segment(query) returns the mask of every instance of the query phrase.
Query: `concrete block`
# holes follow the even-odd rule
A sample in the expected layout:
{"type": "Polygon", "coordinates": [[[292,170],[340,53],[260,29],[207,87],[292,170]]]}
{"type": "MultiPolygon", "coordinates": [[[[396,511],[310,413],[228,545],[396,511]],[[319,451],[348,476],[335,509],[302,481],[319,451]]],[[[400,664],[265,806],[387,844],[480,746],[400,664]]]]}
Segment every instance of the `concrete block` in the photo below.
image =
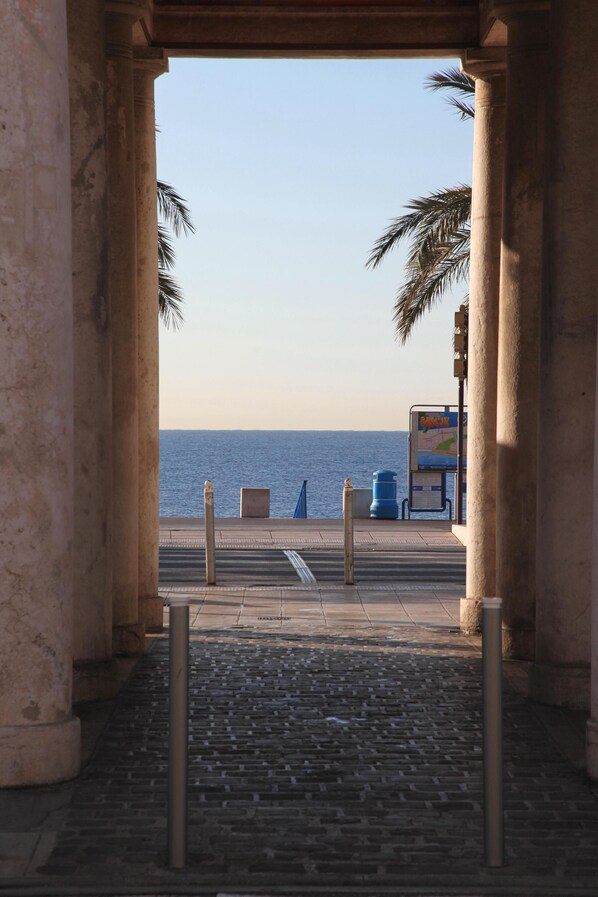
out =
{"type": "Polygon", "coordinates": [[[361,519],[370,518],[370,506],[372,502],[372,495],[373,491],[371,487],[369,488],[353,488],[353,518],[361,519]]]}
{"type": "Polygon", "coordinates": [[[240,493],[240,517],[261,518],[268,518],[270,511],[270,488],[241,488],[240,493]]]}
{"type": "Polygon", "coordinates": [[[452,527],[451,527],[453,535],[465,546],[467,546],[467,528],[465,524],[452,524],[452,527]]]}

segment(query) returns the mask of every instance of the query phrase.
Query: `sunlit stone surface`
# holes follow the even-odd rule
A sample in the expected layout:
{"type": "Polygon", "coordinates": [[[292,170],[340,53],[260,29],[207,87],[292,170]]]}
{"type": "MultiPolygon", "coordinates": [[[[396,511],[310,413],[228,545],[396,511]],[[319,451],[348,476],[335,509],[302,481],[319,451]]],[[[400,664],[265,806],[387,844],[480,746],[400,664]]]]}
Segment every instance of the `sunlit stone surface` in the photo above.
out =
{"type": "Polygon", "coordinates": [[[73,360],[71,268],[71,235],[68,67],[65,8],[63,4],[18,4],[12,2],[0,4],[0,182],[0,462],[3,470],[0,494],[0,598],[2,605],[0,642],[0,787],[56,781],[76,775],[80,763],[79,723],[71,714],[72,654],[73,434],[73,360]]]}

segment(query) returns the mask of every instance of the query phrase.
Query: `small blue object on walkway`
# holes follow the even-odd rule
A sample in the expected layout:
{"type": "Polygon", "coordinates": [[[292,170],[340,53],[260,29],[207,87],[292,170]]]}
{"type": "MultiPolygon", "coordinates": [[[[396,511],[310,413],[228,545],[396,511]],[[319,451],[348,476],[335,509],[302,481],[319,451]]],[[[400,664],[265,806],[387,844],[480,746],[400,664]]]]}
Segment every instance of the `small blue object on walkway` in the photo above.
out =
{"type": "Polygon", "coordinates": [[[370,509],[370,517],[378,519],[397,519],[399,511],[397,499],[397,473],[389,470],[378,470],[373,475],[373,499],[370,509]]]}
{"type": "Polygon", "coordinates": [[[304,480],[297,501],[294,513],[293,518],[307,519],[307,509],[306,492],[307,480],[304,480]]]}

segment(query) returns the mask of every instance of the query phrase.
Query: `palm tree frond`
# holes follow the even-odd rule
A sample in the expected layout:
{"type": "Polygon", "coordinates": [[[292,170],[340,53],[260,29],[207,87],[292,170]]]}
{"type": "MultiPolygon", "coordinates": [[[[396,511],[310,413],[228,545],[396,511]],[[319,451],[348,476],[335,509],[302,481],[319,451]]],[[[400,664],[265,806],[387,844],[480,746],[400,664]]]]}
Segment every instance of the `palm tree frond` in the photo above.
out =
{"type": "Polygon", "coordinates": [[[393,318],[395,322],[397,339],[404,344],[410,336],[415,323],[441,299],[444,293],[458,282],[468,276],[470,252],[470,227],[463,227],[443,244],[438,244],[430,251],[420,254],[416,263],[407,266],[408,280],[398,294],[395,304],[393,318]]]}
{"type": "Polygon", "coordinates": [[[188,235],[196,232],[192,221],[189,210],[185,202],[172,186],[162,181],[157,181],[157,195],[159,211],[160,214],[171,228],[176,236],[183,234],[188,235]]]}
{"type": "Polygon", "coordinates": [[[464,228],[469,226],[471,211],[471,188],[464,186],[459,186],[425,198],[422,204],[422,208],[425,213],[414,235],[413,246],[408,258],[408,265],[412,264],[421,254],[425,254],[437,247],[442,246],[453,239],[464,228]]]}
{"type": "Polygon", "coordinates": [[[160,317],[162,321],[166,326],[176,330],[180,329],[184,321],[184,316],[182,310],[182,306],[184,302],[184,298],[177,282],[164,268],[160,267],[159,272],[159,284],[158,289],[159,311],[160,317]]]}
{"type": "Polygon", "coordinates": [[[469,75],[456,66],[451,66],[445,70],[434,73],[427,78],[425,82],[426,89],[434,91],[449,89],[467,96],[475,95],[475,80],[469,75]]]}
{"type": "MultiPolygon", "coordinates": [[[[411,238],[406,267],[406,281],[396,296],[393,315],[397,337],[403,345],[410,335],[416,322],[434,306],[451,287],[468,276],[469,270],[471,237],[470,230],[472,192],[470,186],[463,184],[410,201],[407,206],[408,213],[393,220],[379,239],[374,243],[366,263],[367,268],[376,268],[389,252],[405,237],[411,238]]],[[[475,93],[475,81],[456,66],[433,74],[426,80],[426,87],[434,91],[446,89],[456,92],[457,96],[450,97],[449,102],[464,120],[474,117],[474,106],[470,99],[475,93]]]]}
{"type": "Polygon", "coordinates": [[[158,212],[163,220],[158,222],[158,273],[159,277],[158,290],[159,313],[161,322],[177,331],[182,326],[184,319],[182,309],[184,302],[184,296],[177,282],[170,274],[175,264],[175,251],[170,232],[177,237],[182,234],[189,235],[196,232],[186,203],[173,187],[163,181],[157,180],[157,190],[158,212]]]}
{"type": "Polygon", "coordinates": [[[474,117],[474,104],[465,100],[470,100],[475,93],[475,80],[457,67],[451,67],[446,70],[432,74],[425,82],[425,88],[434,91],[448,89],[456,92],[458,96],[452,96],[447,98],[448,103],[458,112],[461,120],[466,120],[474,117]]]}
{"type": "Polygon", "coordinates": [[[421,242],[428,243],[435,240],[445,241],[450,233],[464,225],[469,219],[471,212],[471,188],[466,185],[459,185],[411,201],[407,206],[412,212],[393,220],[387,229],[373,246],[365,266],[371,268],[377,267],[388,253],[405,237],[413,234],[414,252],[421,242]]]}
{"type": "Polygon", "coordinates": [[[160,268],[170,270],[174,267],[175,261],[175,251],[169,233],[163,225],[159,224],[158,227],[158,263],[160,268]]]}
{"type": "Polygon", "coordinates": [[[448,99],[449,104],[455,108],[459,114],[460,119],[463,121],[474,118],[475,112],[473,104],[466,103],[454,97],[448,99]]]}

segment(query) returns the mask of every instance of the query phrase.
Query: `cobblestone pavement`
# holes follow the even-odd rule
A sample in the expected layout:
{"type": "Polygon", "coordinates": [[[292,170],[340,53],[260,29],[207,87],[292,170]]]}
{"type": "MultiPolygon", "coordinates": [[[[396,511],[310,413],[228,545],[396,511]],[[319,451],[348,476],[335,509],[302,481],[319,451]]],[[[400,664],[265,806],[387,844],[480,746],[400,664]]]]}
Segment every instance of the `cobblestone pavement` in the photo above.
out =
{"type": "Polygon", "coordinates": [[[167,736],[167,641],[159,638],[126,687],[92,759],[72,788],[72,801],[53,852],[38,874],[38,884],[106,886],[175,893],[274,893],[286,887],[288,894],[329,887],[340,895],[360,886],[372,895],[391,885],[391,893],[548,894],[598,894],[598,801],[586,777],[559,754],[529,703],[508,688],[505,696],[507,865],[499,870],[486,870],[483,860],[480,659],[478,644],[449,629],[406,625],[371,630],[288,632],[273,629],[194,631],[191,646],[190,861],[184,874],[165,871],[167,736]]]}

